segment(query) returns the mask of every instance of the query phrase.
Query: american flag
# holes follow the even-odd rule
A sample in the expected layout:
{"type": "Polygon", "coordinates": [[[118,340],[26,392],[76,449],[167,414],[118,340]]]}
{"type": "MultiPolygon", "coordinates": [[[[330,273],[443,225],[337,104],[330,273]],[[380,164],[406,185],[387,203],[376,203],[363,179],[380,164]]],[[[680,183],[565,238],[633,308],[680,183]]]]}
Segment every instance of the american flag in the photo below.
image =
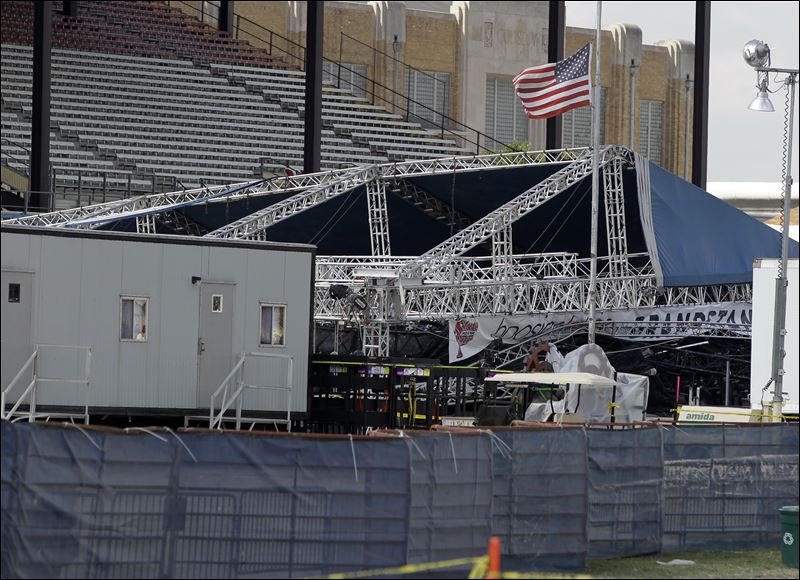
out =
{"type": "Polygon", "coordinates": [[[589,76],[589,68],[591,60],[591,44],[587,44],[575,54],[561,61],[528,68],[517,75],[513,80],[516,93],[521,100],[528,118],[541,119],[552,117],[573,109],[591,104],[591,90],[589,76]]]}

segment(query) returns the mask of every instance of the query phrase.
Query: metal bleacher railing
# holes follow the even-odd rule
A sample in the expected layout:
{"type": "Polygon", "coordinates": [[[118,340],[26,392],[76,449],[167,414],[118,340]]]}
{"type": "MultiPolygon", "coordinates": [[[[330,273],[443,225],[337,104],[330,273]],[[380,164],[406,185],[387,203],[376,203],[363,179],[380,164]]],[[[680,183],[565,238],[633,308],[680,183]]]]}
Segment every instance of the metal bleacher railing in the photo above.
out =
{"type": "MultiPolygon", "coordinates": [[[[482,152],[495,153],[507,145],[461,122],[426,104],[410,98],[408,95],[388,87],[377,80],[374,73],[365,75],[341,62],[341,47],[346,38],[348,42],[354,41],[373,52],[374,59],[387,57],[406,70],[430,77],[429,73],[413,67],[386,53],[355,39],[345,33],[340,34],[340,54],[338,60],[323,57],[323,63],[328,63],[336,72],[337,88],[354,88],[357,83],[342,78],[342,70],[359,80],[360,89],[366,89],[370,103],[382,105],[389,109],[395,109],[403,112],[406,121],[427,126],[431,126],[431,119],[437,120],[440,138],[452,138],[466,148],[468,144],[474,148],[476,155],[482,152]]],[[[305,67],[305,46],[289,39],[241,15],[234,12],[233,27],[234,38],[244,39],[256,46],[266,49],[270,56],[277,54],[293,68],[303,71],[305,67]]],[[[187,2],[178,0],[170,3],[197,15],[203,21],[214,25],[219,18],[211,12],[205,11],[205,3],[199,8],[187,2]]],[[[443,83],[440,79],[433,78],[438,82],[443,83]]],[[[441,102],[446,102],[447,97],[441,102]]]]}

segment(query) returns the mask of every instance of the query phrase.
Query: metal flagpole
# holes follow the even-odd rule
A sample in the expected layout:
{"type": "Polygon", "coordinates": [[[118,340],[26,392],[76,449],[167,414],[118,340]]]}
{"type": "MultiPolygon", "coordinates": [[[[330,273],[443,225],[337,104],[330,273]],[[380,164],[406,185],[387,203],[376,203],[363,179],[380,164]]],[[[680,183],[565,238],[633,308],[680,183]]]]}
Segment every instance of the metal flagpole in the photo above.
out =
{"type": "Polygon", "coordinates": [[[592,131],[593,142],[592,179],[591,244],[590,256],[591,260],[590,281],[588,294],[589,308],[588,342],[595,343],[595,300],[597,277],[597,254],[599,187],[599,160],[600,138],[599,130],[600,100],[601,91],[600,86],[600,35],[602,2],[598,0],[597,5],[596,34],[594,47],[595,57],[595,79],[592,96],[592,110],[593,114],[592,131]]]}

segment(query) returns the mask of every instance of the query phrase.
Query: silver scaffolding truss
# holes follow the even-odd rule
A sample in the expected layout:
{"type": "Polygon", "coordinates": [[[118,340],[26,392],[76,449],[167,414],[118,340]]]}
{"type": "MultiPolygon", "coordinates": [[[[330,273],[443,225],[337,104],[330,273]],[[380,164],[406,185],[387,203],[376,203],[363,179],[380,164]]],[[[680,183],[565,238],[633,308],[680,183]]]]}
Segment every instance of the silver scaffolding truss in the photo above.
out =
{"type": "MultiPolygon", "coordinates": [[[[353,167],[316,173],[296,175],[223,186],[217,186],[140,196],[87,206],[7,219],[2,222],[8,224],[39,226],[66,226],[77,227],[77,222],[95,217],[105,217],[109,221],[128,218],[134,212],[143,210],[162,211],[172,210],[180,206],[207,203],[211,204],[238,201],[243,199],[290,192],[299,192],[337,180],[352,172],[353,167]]],[[[386,179],[400,179],[408,177],[448,173],[460,173],[532,165],[564,164],[571,161],[586,150],[578,148],[530,152],[518,152],[477,156],[452,157],[410,161],[372,166],[386,179]]]]}
{"type": "MultiPolygon", "coordinates": [[[[421,321],[446,321],[464,317],[586,311],[588,298],[589,260],[570,253],[513,254],[512,225],[541,205],[592,174],[591,154],[589,149],[560,150],[430,159],[366,166],[224,186],[144,196],[86,207],[12,219],[2,222],[50,227],[92,228],[120,219],[136,219],[137,232],[154,233],[159,223],[178,224],[177,229],[188,234],[220,238],[266,240],[270,226],[363,186],[366,191],[372,256],[318,257],[316,267],[315,318],[320,321],[347,321],[353,319],[349,305],[330,296],[330,285],[343,284],[365,297],[369,307],[360,320],[364,348],[368,355],[389,355],[390,328],[415,324],[421,321]],[[557,165],[556,172],[482,218],[473,221],[406,179],[414,177],[506,170],[534,165],[557,165]],[[420,256],[390,256],[386,187],[455,230],[452,236],[420,256]],[[288,193],[289,197],[207,234],[188,222],[178,220],[181,207],[226,203],[288,193]],[[491,242],[491,256],[477,258],[464,256],[469,250],[484,242],[491,242]]],[[[609,255],[598,259],[597,309],[602,310],[645,308],[660,305],[694,305],[721,302],[750,302],[750,285],[658,289],[654,270],[646,254],[629,255],[624,209],[623,171],[634,166],[633,153],[622,146],[604,146],[599,153],[604,188],[609,255]]],[[[619,323],[610,331],[623,336],[626,328],[619,323]]],[[[609,329],[598,321],[598,333],[609,329]]]]}

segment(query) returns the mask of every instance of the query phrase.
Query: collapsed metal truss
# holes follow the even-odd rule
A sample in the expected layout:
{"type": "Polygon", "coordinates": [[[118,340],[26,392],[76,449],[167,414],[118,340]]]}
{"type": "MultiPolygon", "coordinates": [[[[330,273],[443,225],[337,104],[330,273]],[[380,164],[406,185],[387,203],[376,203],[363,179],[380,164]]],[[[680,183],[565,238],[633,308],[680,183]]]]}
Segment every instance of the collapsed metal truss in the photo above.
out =
{"type": "MultiPolygon", "coordinates": [[[[673,321],[653,321],[639,322],[617,321],[596,321],[596,333],[623,339],[634,340],[644,339],[661,341],[676,337],[676,330],[680,331],[680,337],[749,339],[751,335],[750,325],[709,323],[705,321],[685,321],[677,323],[673,321]]],[[[530,354],[532,346],[537,342],[545,339],[557,342],[572,335],[586,331],[586,322],[559,325],[549,328],[545,331],[531,336],[522,341],[503,348],[492,353],[492,368],[518,368],[523,360],[530,354]]],[[[480,364],[476,361],[473,365],[480,364]]]]}
{"type": "MultiPolygon", "coordinates": [[[[432,274],[444,267],[456,257],[463,254],[510,224],[520,219],[545,202],[592,173],[592,156],[588,148],[568,165],[443,242],[407,265],[402,272],[404,278],[422,278],[432,274]]],[[[605,146],[600,152],[600,170],[615,159],[621,158],[629,163],[633,163],[632,152],[620,146],[605,146]]]]}
{"type": "Polygon", "coordinates": [[[236,195],[244,196],[262,192],[266,181],[260,180],[255,182],[242,183],[229,186],[221,186],[201,188],[176,192],[140,196],[77,208],[61,210],[47,213],[35,214],[3,220],[4,225],[24,225],[46,227],[94,228],[104,224],[119,220],[163,213],[191,205],[210,202],[218,198],[236,195]]]}
{"type": "Polygon", "coordinates": [[[470,225],[474,221],[454,208],[442,202],[437,198],[407,179],[396,179],[391,185],[390,191],[435,219],[443,223],[451,228],[462,229],[470,225]]]}
{"type": "MultiPolygon", "coordinates": [[[[295,175],[222,186],[215,186],[140,196],[87,206],[7,219],[2,222],[8,224],[39,226],[75,226],[78,221],[96,217],[104,217],[111,221],[128,218],[134,212],[143,210],[162,211],[173,210],[180,206],[206,203],[211,204],[229,202],[275,194],[302,191],[334,181],[352,172],[353,167],[316,173],[295,175]]],[[[408,177],[445,173],[462,173],[529,165],[544,165],[569,163],[586,149],[560,149],[534,152],[521,152],[408,161],[373,166],[384,179],[396,180],[408,177]]]]}
{"type": "Polygon", "coordinates": [[[362,185],[375,180],[378,175],[378,169],[374,166],[366,166],[349,170],[326,182],[315,185],[287,199],[255,212],[209,233],[204,237],[235,239],[266,240],[266,230],[273,225],[318,205],[333,198],[349,192],[362,185]]]}
{"type": "MultiPolygon", "coordinates": [[[[6,220],[2,223],[55,227],[92,228],[118,220],[135,219],[137,232],[155,233],[160,223],[183,234],[216,238],[266,240],[270,226],[363,186],[366,190],[372,256],[317,257],[314,317],[320,321],[346,321],[352,319],[352,306],[331,296],[330,286],[342,283],[363,296],[370,307],[360,315],[362,342],[367,355],[388,356],[390,328],[430,320],[444,321],[463,317],[585,311],[588,307],[589,261],[571,253],[513,254],[512,225],[521,218],[591,174],[593,161],[589,149],[567,149],[432,159],[349,168],[332,171],[138,197],[91,206],[6,220]],[[507,169],[532,165],[559,165],[558,171],[475,222],[406,179],[412,177],[507,169]],[[386,187],[457,231],[451,237],[420,256],[391,256],[386,201],[386,187]],[[193,205],[226,203],[289,192],[291,196],[209,233],[187,218],[179,209],[193,205]],[[474,258],[464,256],[471,248],[491,241],[491,256],[474,258]]],[[[596,305],[598,311],[662,306],[751,301],[749,285],[672,288],[657,288],[656,275],[646,254],[628,255],[622,172],[633,165],[633,153],[622,146],[604,146],[600,152],[600,169],[603,173],[608,255],[599,259],[596,305]]],[[[597,322],[597,331],[623,336],[635,330],[620,323],[597,322]]],[[[743,335],[739,330],[708,324],[697,327],[708,335],[743,335]]]]}

